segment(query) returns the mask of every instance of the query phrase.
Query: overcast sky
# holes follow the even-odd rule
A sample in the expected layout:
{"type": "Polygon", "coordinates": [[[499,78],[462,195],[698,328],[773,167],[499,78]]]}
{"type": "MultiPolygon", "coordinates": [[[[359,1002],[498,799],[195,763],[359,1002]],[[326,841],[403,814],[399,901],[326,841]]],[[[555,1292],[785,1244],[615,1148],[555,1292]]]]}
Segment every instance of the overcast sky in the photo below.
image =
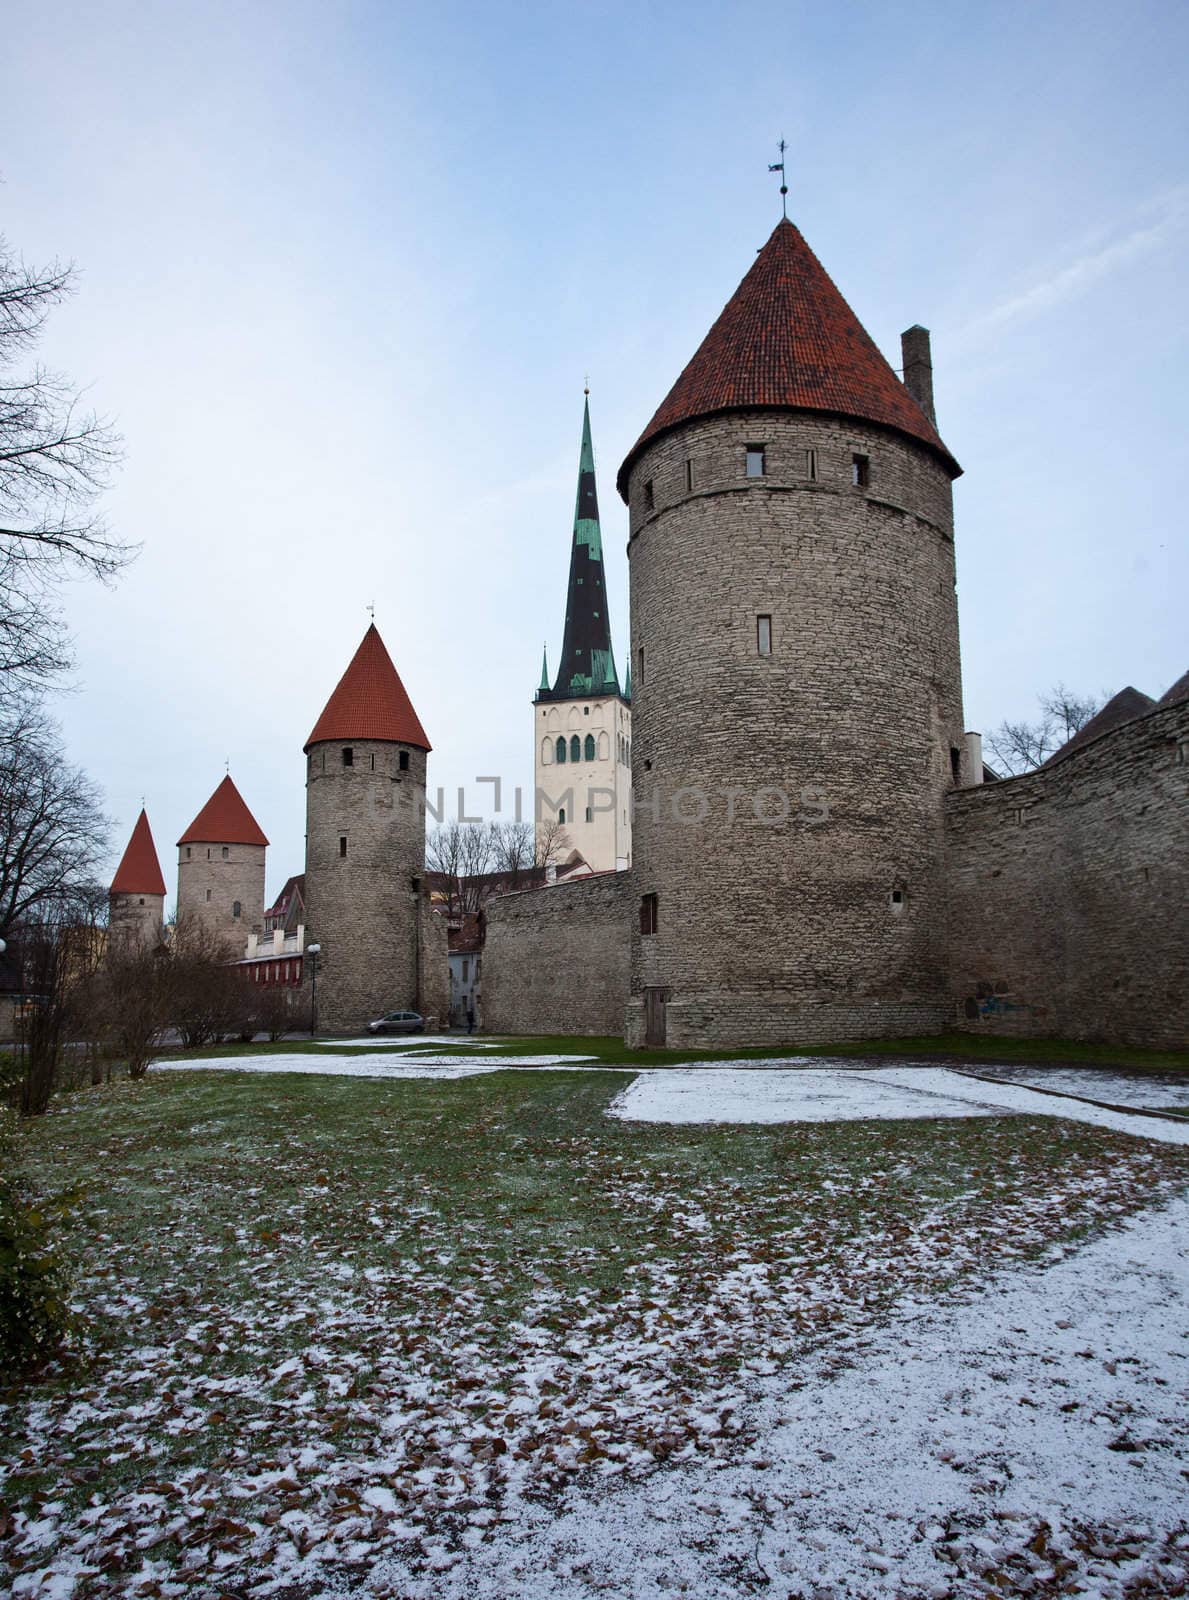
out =
{"type": "Polygon", "coordinates": [[[966,471],[955,490],[967,726],[1033,714],[1035,693],[1060,679],[1083,692],[1135,686],[1157,696],[1189,665],[1185,623],[1189,8],[1182,3],[698,4],[203,3],[58,3],[8,26],[0,72],[0,228],[27,260],[75,259],[79,293],[52,318],[42,354],[81,383],[126,436],[128,458],[106,502],[112,525],[144,551],[113,590],[79,584],[66,598],[78,654],[77,691],[59,705],[71,754],[102,784],[115,822],[113,865],[144,796],[172,894],[178,837],[222,777],[225,761],[270,840],[269,894],[304,863],[303,742],[376,609],[376,619],[434,746],[430,780],[451,795],[481,773],[532,784],[532,709],[543,638],[555,665],[562,630],[584,378],[588,372],[614,636],[621,673],[627,648],[626,512],[613,489],[618,465],[778,220],[775,141],[787,138],[790,213],[894,367],[900,330],[918,321],[932,328],[939,428],[966,471]]]}

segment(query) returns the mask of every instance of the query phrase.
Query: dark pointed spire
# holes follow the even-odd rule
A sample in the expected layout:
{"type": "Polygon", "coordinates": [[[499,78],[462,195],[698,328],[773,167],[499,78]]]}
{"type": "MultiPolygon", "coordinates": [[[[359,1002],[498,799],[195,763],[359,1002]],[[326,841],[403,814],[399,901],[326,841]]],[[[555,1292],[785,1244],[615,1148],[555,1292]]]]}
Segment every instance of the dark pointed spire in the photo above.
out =
{"type": "Polygon", "coordinates": [[[547,658],[547,644],[543,644],[541,676],[538,690],[545,691],[549,690],[549,684],[547,658]]]}
{"type": "Polygon", "coordinates": [[[608,616],[588,398],[585,402],[563,648],[557,676],[551,690],[543,686],[537,699],[568,699],[619,692],[608,616]]]}

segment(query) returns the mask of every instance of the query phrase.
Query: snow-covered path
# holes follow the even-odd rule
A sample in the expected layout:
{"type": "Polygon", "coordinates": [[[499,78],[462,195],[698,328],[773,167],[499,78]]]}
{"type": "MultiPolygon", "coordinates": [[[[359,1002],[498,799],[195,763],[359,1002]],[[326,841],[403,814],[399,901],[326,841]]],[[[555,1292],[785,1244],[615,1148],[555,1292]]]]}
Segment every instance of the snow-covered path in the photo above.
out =
{"type": "MultiPolygon", "coordinates": [[[[812,1368],[762,1381],[754,1415],[758,1444],[741,1463],[694,1463],[615,1490],[573,1492],[560,1515],[528,1502],[509,1506],[504,1531],[429,1580],[386,1567],[400,1594],[474,1600],[583,1600],[596,1594],[650,1600],[682,1591],[712,1600],[759,1591],[787,1596],[985,1595],[985,1574],[1010,1574],[1013,1594],[1048,1593],[1055,1561],[1072,1561],[1080,1582],[1059,1591],[1114,1600],[1127,1580],[1163,1561],[1169,1570],[1189,1577],[1189,1538],[1175,1539],[1189,1517],[1189,1200],[1137,1221],[1053,1265],[1016,1270],[949,1306],[906,1304],[891,1325],[824,1354],[812,1368]]],[[[1144,1593],[1182,1593],[1169,1577],[1144,1593]]]]}

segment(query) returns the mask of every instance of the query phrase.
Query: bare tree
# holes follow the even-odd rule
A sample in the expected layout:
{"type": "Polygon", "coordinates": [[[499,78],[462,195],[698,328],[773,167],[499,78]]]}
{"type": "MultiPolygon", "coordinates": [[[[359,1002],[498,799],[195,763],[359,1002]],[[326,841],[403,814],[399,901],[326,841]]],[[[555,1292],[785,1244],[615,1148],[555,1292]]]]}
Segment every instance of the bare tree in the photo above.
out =
{"type": "Polygon", "coordinates": [[[0,937],[8,938],[9,931],[44,905],[53,907],[91,880],[107,852],[109,822],[102,812],[98,791],[86,775],[66,761],[61,750],[59,730],[35,699],[19,698],[0,712],[0,937]]]}
{"type": "Polygon", "coordinates": [[[448,913],[452,919],[477,913],[490,892],[490,884],[485,885],[482,880],[498,869],[499,853],[498,825],[484,822],[461,823],[456,820],[433,829],[427,837],[426,858],[428,870],[442,875],[447,881],[448,913]]]}
{"type": "Polygon", "coordinates": [[[121,441],[109,423],[84,407],[78,392],[68,379],[37,364],[18,372],[15,367],[36,345],[49,312],[74,290],[75,268],[55,262],[40,268],[27,266],[0,239],[0,671],[10,684],[41,684],[68,665],[69,647],[52,598],[63,577],[79,572],[108,581],[135,553],[116,538],[93,507],[121,456],[121,441]]]}
{"type": "Polygon", "coordinates": [[[102,936],[90,914],[96,897],[84,890],[76,894],[65,892],[39,902],[35,911],[22,920],[15,940],[21,972],[23,1003],[18,1029],[21,1115],[44,1115],[59,1079],[70,1022],[74,1014],[73,995],[89,982],[102,952],[102,936]]]}
{"type": "Polygon", "coordinates": [[[1097,697],[1078,695],[1059,682],[1052,689],[1038,697],[1041,715],[1038,721],[1003,722],[986,737],[986,748],[992,762],[1008,776],[1015,776],[1038,768],[1094,716],[1109,697],[1106,693],[1097,697]]]}
{"type": "Polygon", "coordinates": [[[179,917],[174,927],[170,947],[169,1007],[170,1019],[180,1032],[184,1046],[190,1048],[206,1043],[226,1033],[240,1031],[243,1011],[240,976],[231,964],[234,953],[228,941],[211,929],[201,917],[179,917]]]}
{"type": "Polygon", "coordinates": [[[558,821],[556,817],[546,816],[539,820],[534,831],[534,865],[545,867],[555,864],[573,849],[572,841],[563,824],[558,821]]]}
{"type": "Polygon", "coordinates": [[[123,1060],[132,1079],[143,1077],[158,1050],[163,1032],[170,1020],[173,998],[173,975],[170,954],[165,945],[144,946],[124,942],[110,948],[79,999],[84,1028],[96,1042],[109,1067],[112,1060],[123,1060]]]}

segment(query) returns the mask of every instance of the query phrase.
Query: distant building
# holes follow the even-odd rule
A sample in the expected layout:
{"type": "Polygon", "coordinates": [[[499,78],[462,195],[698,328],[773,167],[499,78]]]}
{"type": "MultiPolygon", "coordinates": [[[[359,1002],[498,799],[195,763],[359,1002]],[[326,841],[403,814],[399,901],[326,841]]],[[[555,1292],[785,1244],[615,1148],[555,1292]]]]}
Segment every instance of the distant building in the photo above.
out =
{"type": "Polygon", "coordinates": [[[146,811],[142,808],[111,885],[109,893],[109,925],[112,947],[145,949],[160,946],[164,937],[164,907],[166,887],[146,811]]]}
{"type": "Polygon", "coordinates": [[[613,653],[605,580],[588,399],[585,403],[562,654],[555,680],[549,683],[547,659],[543,659],[541,681],[535,699],[535,765],[537,838],[575,847],[592,871],[623,870],[631,866],[631,672],[621,691],[613,653]]]}
{"type": "Polygon", "coordinates": [[[230,776],[225,777],[178,841],[178,921],[194,918],[225,939],[236,957],[245,949],[248,934],[262,931],[267,840],[230,776]]]}

